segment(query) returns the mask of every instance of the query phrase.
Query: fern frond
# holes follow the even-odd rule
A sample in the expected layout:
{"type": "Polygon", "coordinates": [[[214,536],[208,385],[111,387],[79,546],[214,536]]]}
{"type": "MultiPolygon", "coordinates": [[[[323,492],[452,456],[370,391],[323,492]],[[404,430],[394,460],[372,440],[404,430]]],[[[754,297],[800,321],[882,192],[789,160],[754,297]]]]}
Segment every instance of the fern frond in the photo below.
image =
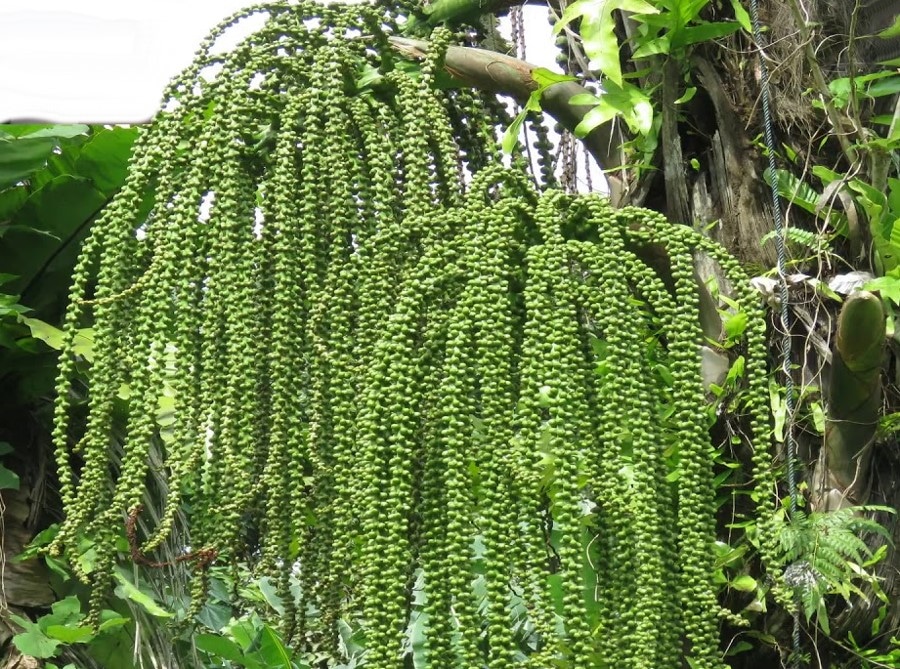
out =
{"type": "Polygon", "coordinates": [[[784,565],[783,583],[793,589],[793,596],[800,604],[808,621],[814,617],[827,634],[828,622],[825,604],[825,595],[836,594],[848,599],[854,594],[863,597],[867,595],[856,585],[857,581],[875,583],[874,577],[862,566],[871,567],[876,554],[886,554],[882,549],[874,553],[862,536],[874,533],[890,542],[890,532],[868,514],[879,513],[897,513],[888,506],[868,505],[807,514],[799,509],[789,521],[781,524],[778,531],[778,545],[781,549],[780,564],[784,565]]]}

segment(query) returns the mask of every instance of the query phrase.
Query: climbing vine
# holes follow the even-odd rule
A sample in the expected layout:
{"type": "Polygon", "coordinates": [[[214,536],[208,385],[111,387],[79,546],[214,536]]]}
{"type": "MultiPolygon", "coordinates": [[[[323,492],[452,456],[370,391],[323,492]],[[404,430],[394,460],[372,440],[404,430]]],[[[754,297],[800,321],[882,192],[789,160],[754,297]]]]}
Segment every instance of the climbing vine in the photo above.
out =
{"type": "Polygon", "coordinates": [[[58,387],[55,440],[66,518],[50,550],[96,553],[88,574],[98,611],[127,531],[128,555],[146,566],[182,518],[197,569],[191,612],[202,608],[209,563],[247,562],[277,585],[286,608],[283,630],[298,648],[317,647],[339,662],[338,623],[362,629],[366,667],[400,667],[412,616],[425,616],[426,657],[431,667],[589,666],[648,667],[721,666],[712,548],[716,537],[715,488],[701,352],[696,254],[712,257],[735,288],[735,303],[750,320],[744,334],[746,439],[755,452],[757,486],[768,486],[764,325],[738,264],[703,236],[643,208],[613,209],[603,198],[536,191],[521,159],[502,168],[486,102],[476,94],[436,86],[440,57],[454,35],[438,28],[428,58],[416,72],[395,66],[387,44],[399,17],[381,6],[324,6],[302,2],[261,6],[235,16],[205,40],[193,64],[166,92],[163,110],[139,139],[127,182],[87,239],[73,280],[58,387]],[[87,417],[69,401],[78,327],[94,322],[92,377],[87,417]],[[151,467],[161,470],[168,482],[155,530],[143,532],[136,525],[151,467]],[[218,49],[218,36],[250,13],[267,15],[265,25],[230,51],[218,49]],[[114,429],[126,435],[121,449],[109,437],[114,429]]]}

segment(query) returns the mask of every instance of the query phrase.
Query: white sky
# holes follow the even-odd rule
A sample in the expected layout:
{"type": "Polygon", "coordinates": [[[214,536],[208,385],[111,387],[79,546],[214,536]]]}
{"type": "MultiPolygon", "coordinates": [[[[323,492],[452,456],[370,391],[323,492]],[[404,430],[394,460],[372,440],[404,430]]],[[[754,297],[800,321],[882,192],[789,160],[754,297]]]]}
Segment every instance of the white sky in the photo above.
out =
{"type": "MultiPolygon", "coordinates": [[[[66,122],[127,123],[148,120],[158,108],[165,83],[190,63],[197,45],[216,23],[254,0],[155,0],[151,2],[121,0],[0,0],[0,122],[31,120],[66,122]]],[[[541,33],[528,44],[528,61],[553,68],[552,42],[544,10],[530,6],[526,11],[537,10],[529,19],[529,33],[541,33]]]]}

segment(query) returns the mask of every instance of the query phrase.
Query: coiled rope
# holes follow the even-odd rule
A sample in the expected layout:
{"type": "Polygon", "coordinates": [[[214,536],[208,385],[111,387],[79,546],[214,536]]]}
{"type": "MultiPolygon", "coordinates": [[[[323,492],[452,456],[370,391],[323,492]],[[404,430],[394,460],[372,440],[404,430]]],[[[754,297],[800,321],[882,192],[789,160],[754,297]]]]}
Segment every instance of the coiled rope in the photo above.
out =
{"type": "MultiPolygon", "coordinates": [[[[764,45],[759,14],[758,0],[750,0],[751,17],[753,30],[753,38],[758,50],[760,73],[761,97],[765,141],[767,149],[770,179],[779,283],[782,367],[785,390],[785,421],[784,428],[787,457],[787,481],[789,490],[791,518],[795,517],[798,506],[798,496],[795,465],[796,447],[793,434],[794,400],[794,386],[791,371],[791,340],[789,314],[788,289],[786,270],[787,261],[785,243],[786,230],[777,186],[775,153],[776,149],[770,103],[770,93],[769,76],[764,54],[764,45]]],[[[795,612],[793,619],[792,641],[793,655],[791,666],[800,666],[800,623],[799,612],[795,612]]]]}

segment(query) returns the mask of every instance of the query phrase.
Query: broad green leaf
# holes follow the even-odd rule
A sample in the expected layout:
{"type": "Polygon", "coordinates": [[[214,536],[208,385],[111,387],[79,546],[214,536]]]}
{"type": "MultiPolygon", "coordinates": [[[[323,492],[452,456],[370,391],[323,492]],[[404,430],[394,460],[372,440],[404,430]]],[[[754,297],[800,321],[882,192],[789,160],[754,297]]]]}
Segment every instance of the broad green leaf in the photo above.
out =
{"type": "Polygon", "coordinates": [[[605,91],[599,98],[598,104],[592,109],[587,112],[575,130],[576,136],[583,137],[598,126],[617,116],[621,116],[631,131],[645,136],[649,134],[653,127],[653,107],[646,93],[639,88],[627,82],[620,87],[610,81],[606,81],[604,85],[605,91]]]}
{"type": "Polygon", "coordinates": [[[47,137],[30,139],[17,139],[0,141],[0,188],[5,188],[25,179],[36,171],[44,167],[57,143],[55,139],[47,137]]]}
{"type": "Polygon", "coordinates": [[[22,654],[31,656],[35,658],[42,659],[53,657],[56,653],[56,649],[60,645],[60,641],[48,637],[35,625],[29,621],[30,626],[22,625],[18,616],[12,618],[19,624],[26,628],[25,632],[18,634],[13,637],[13,643],[22,654]]]}
{"type": "Polygon", "coordinates": [[[586,136],[595,128],[609,121],[619,115],[619,110],[612,106],[606,101],[601,99],[600,103],[586,113],[575,129],[574,133],[578,138],[582,138],[586,136]]]}
{"type": "Polygon", "coordinates": [[[34,536],[31,541],[20,554],[13,559],[16,561],[22,561],[34,558],[40,553],[42,547],[50,543],[58,533],[59,529],[59,525],[54,523],[34,536]]]}
{"type": "Polygon", "coordinates": [[[732,644],[731,645],[728,650],[725,654],[726,657],[731,657],[754,649],[754,646],[750,642],[742,640],[732,644]]]}
{"type": "Polygon", "coordinates": [[[578,0],[567,7],[552,30],[556,35],[567,25],[580,17],[581,23],[579,30],[585,52],[591,62],[591,67],[597,69],[618,85],[622,85],[622,75],[619,57],[619,44],[615,34],[615,20],[611,12],[618,10],[622,10],[637,14],[654,14],[660,11],[644,0],[578,0]]]}
{"type": "Polygon", "coordinates": [[[527,115],[527,110],[523,110],[516,117],[504,133],[501,143],[501,147],[505,154],[511,154],[515,146],[518,141],[520,132],[527,115]]]}
{"type": "Polygon", "coordinates": [[[264,625],[261,631],[259,652],[268,667],[282,669],[294,669],[291,660],[291,654],[271,627],[264,625]]]}
{"type": "Polygon", "coordinates": [[[691,45],[716,39],[729,35],[741,29],[740,23],[734,22],[716,22],[714,23],[708,23],[696,26],[688,26],[677,32],[671,39],[671,45],[672,49],[685,47],[691,45]]]}
{"type": "Polygon", "coordinates": [[[158,617],[171,617],[174,615],[163,608],[151,597],[140,590],[120,573],[115,573],[114,576],[119,584],[115,589],[116,596],[133,601],[144,609],[151,615],[158,617]]]}
{"type": "Polygon", "coordinates": [[[868,291],[879,292],[881,296],[890,300],[896,305],[900,305],[900,279],[890,276],[882,276],[866,283],[862,288],[868,291]]]}
{"type": "Polygon", "coordinates": [[[892,25],[877,34],[878,37],[884,39],[892,39],[900,36],[900,14],[897,14],[894,18],[892,25]]]}
{"type": "Polygon", "coordinates": [[[256,629],[253,622],[249,619],[245,617],[240,619],[232,619],[223,631],[227,632],[230,636],[244,651],[248,650],[253,643],[256,635],[256,629]]]}
{"type": "Polygon", "coordinates": [[[130,618],[124,617],[112,610],[106,610],[102,612],[104,615],[98,628],[98,632],[102,633],[103,632],[121,627],[130,622],[130,618]]]}
{"type": "MultiPolygon", "coordinates": [[[[15,186],[0,191],[0,224],[2,224],[11,219],[27,200],[29,192],[25,186],[15,186]]],[[[0,237],[4,234],[5,228],[0,226],[0,237]]]]}
{"type": "Polygon", "coordinates": [[[755,591],[757,587],[757,583],[755,579],[749,575],[744,574],[731,581],[731,588],[744,592],[751,592],[755,591]]]}
{"type": "Polygon", "coordinates": [[[542,67],[536,67],[531,72],[531,77],[538,85],[540,89],[545,89],[555,84],[562,83],[569,81],[577,81],[576,77],[559,73],[542,67]]]}
{"type": "Polygon", "coordinates": [[[843,175],[839,173],[822,166],[814,166],[811,170],[814,176],[815,176],[821,180],[824,186],[826,186],[832,182],[843,178],[843,175]]]}
{"type": "MultiPolygon", "coordinates": [[[[651,132],[653,125],[653,109],[652,105],[648,99],[636,101],[632,108],[632,122],[628,123],[630,128],[636,128],[638,132],[643,135],[647,135],[651,132]]],[[[628,122],[628,116],[625,121],[628,122]]]]}
{"type": "Polygon", "coordinates": [[[194,637],[194,643],[197,648],[216,657],[240,664],[243,658],[243,652],[237,643],[221,635],[209,634],[200,634],[194,637]]]}
{"type": "Polygon", "coordinates": [[[91,627],[85,626],[51,625],[44,630],[47,636],[66,644],[85,643],[89,641],[95,636],[91,627]]]}
{"type": "Polygon", "coordinates": [[[829,90],[832,96],[832,100],[836,106],[843,107],[847,105],[852,89],[852,80],[848,77],[843,77],[831,81],[828,85],[829,90]]]}
{"type": "Polygon", "coordinates": [[[866,91],[866,95],[873,98],[896,95],[900,90],[900,76],[893,76],[893,77],[876,81],[869,86],[866,91]]]}
{"type": "Polygon", "coordinates": [[[66,563],[63,560],[47,555],[44,559],[48,568],[59,576],[64,581],[72,579],[66,563]]]}
{"type": "Polygon", "coordinates": [[[75,169],[77,173],[92,180],[97,189],[109,197],[121,187],[125,180],[128,162],[130,158],[133,144],[138,134],[138,128],[115,127],[115,128],[98,130],[83,146],[75,165],[75,169]]]}
{"type": "Polygon", "coordinates": [[[674,101],[677,104],[683,104],[691,100],[696,94],[697,88],[692,86],[688,86],[685,91],[684,94],[674,101]]]}
{"type": "Polygon", "coordinates": [[[889,190],[887,199],[888,203],[888,208],[894,215],[900,215],[900,179],[892,178],[888,178],[888,186],[889,190]]]}
{"type": "Polygon", "coordinates": [[[810,404],[810,412],[812,416],[814,427],[818,434],[824,434],[826,426],[826,419],[824,410],[821,402],[816,401],[811,403],[810,404]]]}
{"type": "Polygon", "coordinates": [[[726,383],[733,385],[737,383],[744,376],[745,368],[745,359],[743,355],[739,355],[734,361],[731,366],[726,377],[726,383]]]}
{"type": "Polygon", "coordinates": [[[672,27],[675,32],[697,18],[704,7],[709,4],[709,0],[670,0],[678,20],[675,26],[672,27]]]}
{"type": "MultiPolygon", "coordinates": [[[[776,189],[781,197],[799,206],[806,211],[814,215],[819,213],[818,204],[821,194],[804,181],[798,178],[786,169],[776,169],[776,189]]],[[[770,171],[767,167],[763,175],[766,183],[771,185],[772,179],[770,171]]]]}
{"type": "Polygon", "coordinates": [[[614,83],[621,85],[622,81],[622,75],[619,54],[620,46],[615,31],[615,20],[607,7],[613,4],[613,0],[607,0],[601,4],[600,11],[593,12],[582,17],[580,32],[585,53],[589,59],[589,64],[592,69],[598,70],[614,83]]]}
{"type": "Polygon", "coordinates": [[[726,335],[729,339],[734,339],[740,337],[745,330],[748,323],[748,317],[746,312],[740,311],[729,316],[724,323],[724,327],[726,335]]]}
{"type": "Polygon", "coordinates": [[[375,67],[371,65],[366,65],[356,82],[355,86],[357,90],[359,90],[374,86],[382,81],[383,77],[382,73],[375,67]]]}
{"type": "MultiPolygon", "coordinates": [[[[32,337],[43,341],[51,348],[55,350],[61,350],[64,342],[64,335],[63,331],[41,320],[20,316],[19,320],[30,329],[32,337]]],[[[73,351],[76,355],[82,356],[89,362],[93,362],[93,328],[84,328],[78,330],[75,336],[73,351]]]]}
{"type": "Polygon", "coordinates": [[[0,463],[0,490],[7,489],[18,490],[20,486],[20,480],[17,474],[4,466],[0,463]]]}
{"type": "Polygon", "coordinates": [[[41,188],[32,193],[15,217],[16,230],[7,229],[0,239],[0,256],[4,261],[3,270],[17,274],[21,277],[9,286],[10,292],[22,292],[27,285],[35,287],[29,300],[29,306],[38,309],[49,307],[55,308],[69,283],[72,269],[78,253],[79,242],[87,233],[89,220],[100,211],[107,199],[87,179],[67,175],[54,178],[41,188]],[[57,303],[48,306],[48,301],[57,303]]]}
{"type": "Polygon", "coordinates": [[[786,408],[785,399],[783,393],[783,387],[773,380],[770,380],[769,387],[770,405],[774,422],[773,427],[773,437],[779,443],[784,443],[784,430],[786,419],[786,408]]]}
{"type": "Polygon", "coordinates": [[[70,595],[63,599],[55,602],[51,605],[52,614],[68,621],[72,620],[78,617],[81,612],[81,603],[77,596],[70,595]]]}
{"type": "Polygon", "coordinates": [[[68,139],[87,134],[90,132],[90,126],[81,124],[64,125],[54,125],[36,130],[25,134],[19,135],[20,138],[40,138],[44,137],[68,139]]]}
{"type": "Polygon", "coordinates": [[[278,614],[283,616],[285,612],[284,604],[278,594],[276,588],[266,576],[258,580],[257,584],[265,600],[278,614]]]}
{"type": "Polygon", "coordinates": [[[735,16],[736,21],[739,23],[742,29],[749,33],[753,32],[750,16],[744,7],[741,0],[730,0],[735,16]]]}
{"type": "Polygon", "coordinates": [[[0,456],[6,455],[13,452],[15,450],[10,443],[4,441],[0,443],[0,456]]]}

